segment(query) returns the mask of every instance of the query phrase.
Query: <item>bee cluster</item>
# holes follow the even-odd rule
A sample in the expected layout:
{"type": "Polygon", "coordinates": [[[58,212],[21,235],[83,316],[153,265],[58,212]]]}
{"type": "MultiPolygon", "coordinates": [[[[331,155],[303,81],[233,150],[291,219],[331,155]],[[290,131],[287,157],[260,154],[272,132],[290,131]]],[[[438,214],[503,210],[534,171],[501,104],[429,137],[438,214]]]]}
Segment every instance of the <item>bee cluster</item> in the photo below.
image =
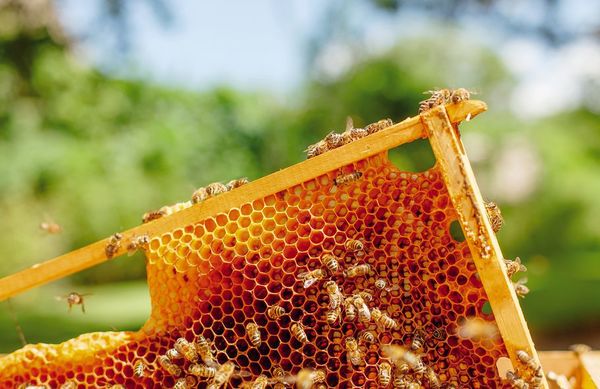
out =
{"type": "Polygon", "coordinates": [[[444,105],[448,103],[457,103],[465,100],[469,100],[472,93],[468,90],[464,88],[458,88],[453,90],[451,89],[445,89],[431,90],[425,93],[432,94],[429,98],[420,102],[418,110],[419,114],[429,110],[437,106],[444,105]]]}
{"type": "Polygon", "coordinates": [[[523,350],[517,350],[517,357],[518,359],[524,367],[520,373],[518,369],[515,371],[508,371],[506,376],[508,381],[512,386],[513,388],[520,389],[538,389],[542,387],[543,377],[541,366],[537,364],[527,352],[523,350]]]}

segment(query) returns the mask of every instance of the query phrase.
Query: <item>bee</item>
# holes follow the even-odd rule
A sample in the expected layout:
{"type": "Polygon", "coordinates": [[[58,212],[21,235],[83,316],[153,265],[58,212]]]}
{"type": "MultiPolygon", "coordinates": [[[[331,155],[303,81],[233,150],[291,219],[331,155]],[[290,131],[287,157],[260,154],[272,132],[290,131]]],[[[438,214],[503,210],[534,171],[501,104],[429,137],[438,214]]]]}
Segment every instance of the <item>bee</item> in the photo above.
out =
{"type": "Polygon", "coordinates": [[[363,298],[359,295],[354,295],[353,305],[357,308],[358,316],[358,318],[360,322],[369,322],[371,319],[371,312],[368,307],[363,298]]]}
{"type": "Polygon", "coordinates": [[[199,377],[209,379],[214,377],[217,371],[216,367],[211,367],[201,364],[193,364],[189,366],[188,371],[189,374],[199,377]]]}
{"type": "Polygon", "coordinates": [[[289,381],[295,382],[297,389],[310,389],[316,384],[324,382],[326,378],[326,373],[322,370],[315,370],[303,368],[299,371],[297,375],[289,381]]]}
{"type": "Polygon", "coordinates": [[[138,249],[146,250],[148,246],[149,242],[150,239],[149,239],[148,235],[142,235],[140,236],[134,237],[127,246],[128,257],[134,255],[138,249]]]}
{"type": "Polygon", "coordinates": [[[54,222],[50,221],[46,221],[41,223],[40,222],[39,228],[49,234],[57,234],[61,232],[62,232],[62,227],[58,224],[54,222]]]}
{"type": "Polygon", "coordinates": [[[518,295],[516,296],[523,298],[530,292],[529,288],[525,285],[527,282],[527,278],[523,278],[516,281],[518,282],[513,282],[513,286],[516,294],[518,295]]]}
{"type": "Polygon", "coordinates": [[[138,360],[134,365],[134,376],[139,378],[143,378],[148,367],[144,362],[143,360],[138,360]]]}
{"type": "Polygon", "coordinates": [[[419,114],[427,111],[433,108],[433,107],[445,104],[450,100],[452,93],[449,89],[441,89],[437,90],[433,90],[424,93],[429,93],[432,95],[428,99],[421,101],[419,105],[419,114]]]}
{"type": "Polygon", "coordinates": [[[212,381],[208,386],[208,389],[219,389],[228,382],[231,378],[233,374],[235,369],[235,365],[230,360],[219,367],[212,381]]]}
{"type": "Polygon", "coordinates": [[[433,338],[439,340],[445,340],[447,335],[445,330],[442,328],[435,328],[437,329],[433,330],[432,335],[433,338]]]}
{"type": "Polygon", "coordinates": [[[337,176],[334,180],[334,184],[335,186],[339,186],[349,184],[356,181],[362,177],[363,173],[359,171],[357,171],[344,175],[337,176]]]}
{"type": "Polygon", "coordinates": [[[344,305],[345,315],[348,320],[353,321],[356,319],[357,312],[356,308],[354,304],[354,300],[353,296],[349,296],[351,297],[347,297],[344,301],[344,305]]]}
{"type": "Polygon", "coordinates": [[[507,276],[510,278],[515,274],[518,272],[526,272],[527,270],[526,266],[522,264],[520,257],[516,257],[515,260],[509,260],[505,259],[504,262],[506,266],[507,270],[507,276]]]}
{"type": "Polygon", "coordinates": [[[559,389],[572,389],[572,387],[569,381],[565,375],[560,375],[553,371],[549,371],[546,376],[547,376],[548,380],[549,380],[555,383],[555,386],[559,389]]]}
{"type": "Polygon", "coordinates": [[[357,341],[354,337],[348,337],[345,341],[345,346],[347,354],[348,359],[353,365],[358,366],[362,364],[362,355],[359,349],[357,341]]]}
{"type": "MultiPolygon", "coordinates": [[[[384,356],[388,358],[397,365],[400,365],[404,363],[409,367],[417,372],[416,366],[419,369],[418,373],[422,373],[426,370],[418,365],[424,365],[418,356],[406,348],[405,347],[393,344],[388,344],[381,347],[384,356]]],[[[401,373],[406,375],[406,372],[401,373]]]]}
{"type": "Polygon", "coordinates": [[[268,384],[269,384],[269,380],[267,376],[262,374],[261,374],[253,381],[244,385],[243,387],[249,389],[266,389],[268,384]]]}
{"type": "Polygon", "coordinates": [[[307,153],[307,159],[313,158],[326,152],[329,151],[329,147],[325,141],[321,140],[321,141],[307,147],[308,148],[304,151],[307,153]]]}
{"type": "Polygon", "coordinates": [[[197,353],[201,358],[207,366],[213,367],[217,366],[216,359],[213,352],[211,344],[203,335],[199,335],[196,340],[194,344],[197,353]]]}
{"type": "Polygon", "coordinates": [[[378,369],[378,378],[379,382],[382,387],[387,387],[391,381],[392,373],[392,369],[391,365],[387,362],[383,362],[379,364],[378,369]]]}
{"type": "Polygon", "coordinates": [[[367,131],[367,130],[360,128],[350,128],[345,131],[345,132],[341,134],[342,138],[342,142],[344,145],[365,137],[365,136],[369,135],[367,131]]]}
{"type": "Polygon", "coordinates": [[[227,192],[227,187],[223,184],[219,182],[215,182],[210,184],[206,186],[206,190],[207,194],[209,197],[213,197],[219,195],[219,194],[227,192]]]}
{"type": "Polygon", "coordinates": [[[330,254],[323,254],[320,259],[322,264],[323,265],[328,269],[331,274],[336,273],[339,269],[339,264],[338,259],[334,256],[330,254]]]}
{"type": "Polygon", "coordinates": [[[351,267],[345,271],[345,277],[348,278],[364,276],[369,274],[371,270],[371,266],[368,264],[361,264],[359,265],[355,265],[351,267]]]}
{"type": "Polygon", "coordinates": [[[181,368],[173,363],[166,355],[161,355],[158,357],[158,361],[159,365],[171,375],[176,376],[180,376],[182,372],[181,368]]]}
{"type": "Polygon", "coordinates": [[[391,289],[392,288],[388,287],[386,279],[380,278],[375,281],[375,286],[378,290],[383,291],[390,291],[391,289]]]}
{"type": "Polygon", "coordinates": [[[183,358],[183,355],[178,351],[174,348],[170,349],[168,349],[165,354],[168,358],[172,361],[183,358]]]}
{"type": "Polygon", "coordinates": [[[328,150],[331,150],[336,148],[344,144],[344,138],[342,134],[331,132],[326,136],[323,140],[328,150]]]}
{"type": "Polygon", "coordinates": [[[530,380],[530,384],[532,388],[533,389],[537,389],[541,388],[543,380],[543,374],[541,368],[541,366],[538,366],[535,370],[535,371],[530,380]]]}
{"type": "Polygon", "coordinates": [[[278,319],[282,316],[287,313],[285,309],[282,306],[276,305],[268,308],[267,313],[268,317],[274,320],[278,319]]]}
{"type": "Polygon", "coordinates": [[[107,388],[110,389],[125,389],[125,387],[123,385],[119,384],[115,384],[111,385],[108,385],[107,388]]]}
{"type": "Polygon", "coordinates": [[[174,348],[178,353],[182,355],[187,360],[194,363],[198,361],[198,354],[193,344],[193,343],[188,342],[185,338],[181,337],[175,341],[174,348]]]}
{"type": "Polygon", "coordinates": [[[159,210],[151,211],[145,213],[142,217],[142,222],[145,223],[158,219],[164,216],[166,216],[164,210],[160,209],[159,210]]]}
{"type": "Polygon", "coordinates": [[[374,343],[376,342],[376,338],[375,334],[371,331],[365,331],[362,331],[359,336],[359,341],[361,341],[364,343],[374,343]]]}
{"type": "Polygon", "coordinates": [[[192,376],[187,376],[184,378],[179,378],[175,383],[173,387],[175,389],[188,389],[195,388],[197,384],[197,379],[192,376]]]}
{"type": "Polygon", "coordinates": [[[306,343],[308,342],[308,338],[306,333],[302,324],[297,322],[292,324],[291,329],[292,334],[296,339],[302,343],[306,343]]]}
{"type": "Polygon", "coordinates": [[[85,299],[84,301],[85,296],[89,296],[93,294],[90,293],[82,294],[75,292],[70,292],[68,295],[64,296],[57,296],[56,299],[59,300],[66,300],[68,305],[68,309],[70,313],[71,310],[73,305],[81,305],[82,313],[85,313],[85,303],[84,305],[85,299]]]}
{"type": "Polygon", "coordinates": [[[425,375],[427,379],[429,382],[429,387],[432,389],[439,389],[441,388],[441,384],[440,380],[435,372],[431,367],[427,367],[425,375]]]}
{"type": "Polygon", "coordinates": [[[451,94],[450,100],[454,103],[457,103],[465,100],[469,100],[472,92],[464,88],[458,88],[454,90],[453,90],[451,94]]]}
{"type": "Polygon", "coordinates": [[[373,300],[373,296],[369,291],[363,290],[365,291],[361,291],[357,294],[365,301],[368,302],[372,302],[373,300]]]}
{"type": "Polygon", "coordinates": [[[396,330],[400,328],[400,324],[385,313],[376,308],[371,311],[371,315],[376,323],[382,327],[386,329],[392,329],[396,330]]]}
{"type": "Polygon", "coordinates": [[[304,288],[308,288],[314,284],[315,283],[325,278],[326,274],[324,270],[319,268],[309,272],[306,272],[299,274],[299,278],[304,281],[304,288]]]}
{"type": "Polygon", "coordinates": [[[371,134],[382,130],[393,125],[393,121],[391,119],[387,118],[388,119],[383,119],[371,124],[367,125],[365,128],[368,134],[371,134]]]}
{"type": "Polygon", "coordinates": [[[338,319],[340,316],[341,312],[341,308],[337,307],[338,308],[333,308],[328,310],[326,313],[326,318],[327,322],[331,325],[335,323],[338,319]]]}
{"type": "Polygon", "coordinates": [[[483,320],[483,319],[472,317],[473,318],[468,318],[462,322],[459,326],[457,333],[460,337],[465,338],[474,339],[481,338],[494,340],[498,335],[498,329],[494,323],[483,320]]]}
{"type": "Polygon", "coordinates": [[[259,347],[261,343],[261,336],[259,328],[255,323],[251,322],[246,325],[246,329],[248,337],[249,338],[252,345],[256,347],[259,347]]]}
{"type": "Polygon", "coordinates": [[[398,360],[400,361],[396,361],[396,370],[399,375],[405,375],[409,373],[410,371],[410,366],[403,360],[398,360]]]}
{"type": "Polygon", "coordinates": [[[590,352],[592,348],[588,345],[584,344],[574,344],[570,346],[569,345],[569,350],[573,351],[577,356],[590,352]]]}
{"type": "Polygon", "coordinates": [[[280,365],[274,365],[273,367],[272,374],[273,382],[275,383],[273,387],[275,389],[285,389],[286,385],[283,383],[286,375],[284,370],[283,369],[280,365]]]}
{"type": "Polygon", "coordinates": [[[77,388],[77,384],[74,381],[68,380],[60,386],[60,389],[75,389],[77,388]]]}
{"type": "Polygon", "coordinates": [[[334,281],[327,281],[324,285],[326,290],[329,297],[329,307],[334,310],[340,307],[344,298],[344,297],[339,288],[338,284],[334,281]]]}
{"type": "Polygon", "coordinates": [[[516,353],[517,358],[530,369],[535,372],[539,369],[539,367],[535,361],[526,351],[522,350],[518,350],[516,353]]]}
{"type": "Polygon", "coordinates": [[[242,186],[248,183],[249,182],[248,178],[244,177],[237,179],[235,179],[230,181],[225,185],[228,191],[242,186]]]}
{"type": "Polygon", "coordinates": [[[345,242],[345,247],[347,251],[354,252],[361,251],[364,249],[364,245],[361,241],[352,239],[350,239],[345,242]]]}
{"type": "Polygon", "coordinates": [[[418,331],[417,331],[413,337],[411,344],[411,347],[410,347],[413,352],[418,352],[422,350],[424,342],[425,341],[422,332],[418,331]]]}
{"type": "Polygon", "coordinates": [[[485,207],[487,214],[489,220],[493,230],[496,234],[502,227],[504,223],[504,219],[500,210],[496,203],[490,201],[488,202],[484,202],[485,207]]]}
{"type": "Polygon", "coordinates": [[[121,233],[114,233],[109,239],[107,244],[105,248],[105,254],[107,258],[108,259],[109,259],[113,258],[118,251],[120,247],[123,236],[121,233]]]}
{"type": "Polygon", "coordinates": [[[512,386],[513,388],[518,389],[529,389],[529,384],[517,374],[515,372],[509,371],[508,371],[506,375],[506,378],[512,386]]]}
{"type": "Polygon", "coordinates": [[[209,195],[205,187],[201,187],[194,191],[191,198],[192,203],[195,204],[199,203],[205,200],[209,197],[209,195]]]}

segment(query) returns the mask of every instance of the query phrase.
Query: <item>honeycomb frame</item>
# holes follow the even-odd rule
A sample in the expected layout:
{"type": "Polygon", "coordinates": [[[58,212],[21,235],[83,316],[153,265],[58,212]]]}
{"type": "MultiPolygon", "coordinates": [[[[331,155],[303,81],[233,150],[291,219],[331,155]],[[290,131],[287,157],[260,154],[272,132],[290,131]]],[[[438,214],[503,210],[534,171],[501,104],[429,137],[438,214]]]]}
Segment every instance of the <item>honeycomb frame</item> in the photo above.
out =
{"type": "MultiPolygon", "coordinates": [[[[408,344],[417,329],[441,320],[441,314],[406,319],[406,314],[418,316],[426,310],[422,305],[447,303],[445,314],[480,316],[482,301],[488,301],[494,314],[486,319],[495,321],[501,336],[499,343],[474,345],[447,334],[446,343],[455,342],[453,347],[428,339],[426,360],[438,366],[441,380],[462,387],[503,387],[494,366],[498,357],[509,356],[514,366],[521,366],[515,351],[524,349],[540,364],[516,296],[508,278],[499,246],[486,215],[484,204],[459,136],[458,123],[487,109],[482,102],[468,101],[436,108],[371,135],[161,219],[123,232],[125,242],[145,233],[151,237],[148,258],[148,278],[153,314],[139,332],[113,332],[86,334],[58,345],[29,345],[0,359],[0,388],[35,382],[56,387],[70,379],[81,385],[108,385],[110,381],[128,387],[171,387],[176,380],[155,366],[155,371],[141,380],[133,378],[133,364],[142,357],[150,366],[181,336],[191,341],[201,333],[215,342],[219,364],[230,358],[256,378],[278,355],[291,374],[296,374],[304,363],[327,370],[327,385],[343,387],[360,386],[377,387],[376,366],[381,356],[374,347],[363,347],[365,365],[359,373],[349,368],[342,342],[347,337],[371,326],[350,327],[348,323],[328,327],[329,336],[317,333],[325,324],[322,318],[324,300],[321,293],[297,290],[298,273],[316,269],[318,256],[324,249],[342,258],[345,268],[366,260],[393,284],[406,283],[406,293],[374,298],[392,316],[411,328],[404,334],[382,331],[378,341],[408,344]],[[428,138],[437,161],[433,169],[418,174],[398,171],[387,159],[387,150],[420,138],[428,138]],[[366,184],[340,188],[330,185],[336,175],[364,169],[366,184]],[[342,251],[343,240],[357,237],[368,242],[367,258],[357,258],[342,251]],[[246,340],[243,325],[250,317],[260,325],[262,342],[256,353],[246,340]],[[401,231],[403,217],[414,217],[414,213],[425,212],[432,224],[419,231],[401,231]],[[290,317],[273,325],[263,314],[269,305],[284,304],[290,317]],[[304,323],[311,344],[298,344],[288,327],[296,320],[304,323]],[[459,221],[466,239],[463,244],[448,240],[447,224],[454,218],[459,221]],[[389,268],[389,264],[402,265],[389,250],[402,246],[407,259],[404,263],[405,275],[389,268]],[[405,197],[401,215],[389,211],[405,192],[416,191],[416,197],[405,197]],[[451,277],[453,289],[435,286],[419,289],[425,279],[442,284],[451,277]],[[425,263],[414,259],[429,253],[428,274],[422,272],[425,263]],[[343,212],[352,216],[342,227],[335,225],[343,212]],[[420,251],[435,240],[442,251],[420,251]],[[324,187],[346,196],[315,194],[324,187]],[[404,301],[402,297],[414,299],[416,291],[426,301],[404,301]],[[402,312],[405,304],[422,307],[402,312]],[[368,230],[377,244],[365,238],[368,230]],[[364,226],[361,230],[350,225],[348,221],[364,226]],[[364,196],[359,204],[351,195],[364,196]],[[279,301],[271,288],[279,288],[279,301]],[[474,362],[486,360],[484,369],[474,362]],[[436,263],[432,255],[445,258],[436,263]],[[331,209],[325,203],[334,197],[331,209]],[[385,188],[376,192],[374,183],[385,188]],[[223,322],[213,311],[223,314],[223,322]],[[337,206],[344,201],[346,210],[337,206]]],[[[0,299],[106,260],[105,240],[0,280],[0,299]]],[[[337,276],[345,291],[372,288],[372,278],[362,277],[349,283],[337,276]]],[[[453,327],[447,323],[440,325],[451,335],[453,327]]],[[[240,384],[243,379],[235,378],[232,384],[240,384]]],[[[115,254],[124,254],[123,246],[115,254]]]]}

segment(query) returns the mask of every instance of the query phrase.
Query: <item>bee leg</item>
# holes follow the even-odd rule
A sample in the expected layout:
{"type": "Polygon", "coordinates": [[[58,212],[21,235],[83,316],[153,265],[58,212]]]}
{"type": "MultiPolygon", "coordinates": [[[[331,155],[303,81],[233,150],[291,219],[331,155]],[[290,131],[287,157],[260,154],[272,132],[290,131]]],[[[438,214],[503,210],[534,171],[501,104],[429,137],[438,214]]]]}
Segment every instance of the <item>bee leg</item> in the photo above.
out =
{"type": "Polygon", "coordinates": [[[81,305],[82,311],[82,313],[85,313],[85,307],[83,301],[81,305]]]}

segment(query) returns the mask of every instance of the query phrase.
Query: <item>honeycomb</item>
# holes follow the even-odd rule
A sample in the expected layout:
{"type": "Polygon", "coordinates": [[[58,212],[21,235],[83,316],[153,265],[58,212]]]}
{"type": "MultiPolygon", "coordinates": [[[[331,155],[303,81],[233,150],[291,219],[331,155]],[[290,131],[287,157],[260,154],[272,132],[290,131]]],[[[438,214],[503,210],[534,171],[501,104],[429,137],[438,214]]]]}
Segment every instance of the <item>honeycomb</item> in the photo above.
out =
{"type": "MultiPolygon", "coordinates": [[[[218,364],[233,362],[237,371],[224,387],[240,387],[263,374],[270,378],[277,364],[289,375],[296,375],[303,367],[325,371],[326,387],[380,387],[378,379],[379,364],[385,360],[381,345],[394,344],[409,347],[416,334],[424,334],[422,361],[433,369],[444,387],[477,388],[506,387],[496,370],[496,360],[508,356],[501,339],[468,339],[457,336],[460,322],[472,317],[494,323],[493,315],[486,308],[487,299],[466,242],[454,240],[449,227],[457,218],[438,167],[419,173],[399,171],[383,152],[280,192],[152,238],[146,252],[148,282],[152,304],[151,317],[138,333],[114,332],[86,334],[58,345],[30,345],[0,359],[0,388],[15,388],[22,384],[58,388],[67,382],[76,383],[78,388],[121,386],[127,388],[170,388],[178,380],[157,362],[182,337],[193,343],[201,334],[212,342],[218,364]],[[333,325],[327,321],[330,298],[323,283],[333,280],[346,297],[367,290],[374,298],[366,303],[371,309],[377,308],[400,324],[397,329],[386,329],[371,321],[350,320],[343,312],[333,325]],[[321,261],[323,254],[332,254],[340,260],[340,269],[307,286],[303,278],[307,272],[325,268],[321,261]],[[360,366],[352,364],[346,350],[346,340],[351,337],[359,339],[364,330],[372,331],[376,338],[374,343],[359,342],[360,366]],[[354,265],[370,264],[370,273],[352,278],[345,272],[354,265]],[[260,333],[260,345],[254,346],[246,330],[248,323],[257,323],[260,333]],[[308,340],[301,343],[291,329],[295,323],[303,324],[308,340]],[[361,171],[354,181],[336,186],[336,177],[361,171]],[[272,306],[281,306],[286,313],[274,321],[266,311],[272,306]],[[364,246],[362,250],[351,252],[345,248],[348,240],[359,240],[364,246]],[[135,377],[134,367],[141,360],[147,367],[143,377],[135,377]],[[387,287],[379,290],[375,283],[383,279],[387,287]]],[[[173,361],[184,371],[189,370],[190,362],[180,359],[173,361]]],[[[193,387],[206,387],[207,381],[200,379],[193,387]]]]}

